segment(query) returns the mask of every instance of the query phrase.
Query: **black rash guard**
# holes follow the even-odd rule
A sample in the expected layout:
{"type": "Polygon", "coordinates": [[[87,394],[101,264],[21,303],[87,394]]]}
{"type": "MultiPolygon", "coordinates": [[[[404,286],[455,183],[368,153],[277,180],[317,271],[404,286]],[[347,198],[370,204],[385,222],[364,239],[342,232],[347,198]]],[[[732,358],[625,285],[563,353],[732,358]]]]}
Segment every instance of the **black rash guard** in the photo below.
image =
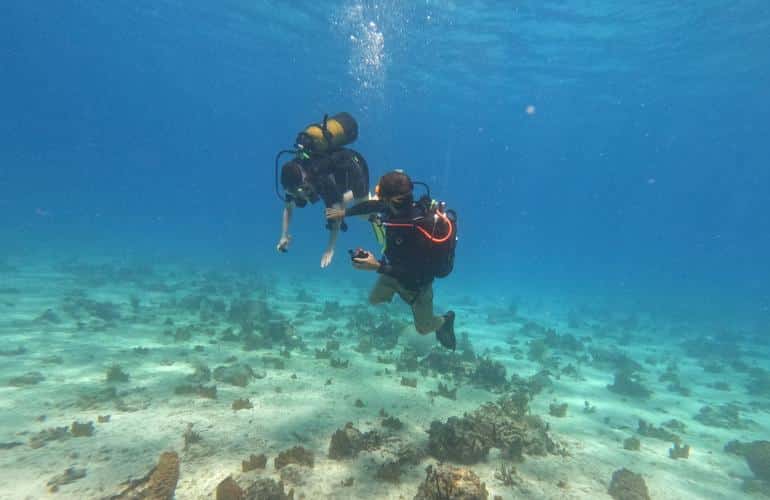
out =
{"type": "MultiPolygon", "coordinates": [[[[369,175],[367,163],[361,154],[351,149],[342,149],[326,155],[313,157],[301,161],[301,165],[307,176],[307,182],[312,185],[317,195],[309,201],[315,204],[319,199],[323,200],[326,207],[331,207],[336,204],[342,204],[344,192],[352,191],[354,198],[358,199],[366,197],[369,191],[369,175]]],[[[306,200],[287,194],[286,201],[292,201],[300,208],[307,204],[306,200]]]]}
{"type": "MultiPolygon", "coordinates": [[[[395,278],[405,287],[412,290],[418,290],[432,282],[435,275],[432,243],[417,229],[418,225],[430,233],[436,232],[434,218],[426,216],[426,210],[422,204],[414,203],[402,214],[392,214],[388,209],[386,204],[378,200],[372,200],[360,203],[345,211],[346,215],[352,216],[379,213],[383,215],[382,223],[385,227],[386,243],[384,255],[380,262],[378,272],[395,278]]],[[[440,230],[446,231],[445,227],[440,230]]]]}

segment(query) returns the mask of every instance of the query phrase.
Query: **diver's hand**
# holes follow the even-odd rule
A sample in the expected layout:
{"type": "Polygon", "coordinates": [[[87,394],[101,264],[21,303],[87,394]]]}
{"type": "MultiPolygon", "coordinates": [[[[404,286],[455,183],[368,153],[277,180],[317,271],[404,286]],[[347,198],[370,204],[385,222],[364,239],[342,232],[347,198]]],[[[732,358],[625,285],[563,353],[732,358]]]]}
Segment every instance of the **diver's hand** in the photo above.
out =
{"type": "Polygon", "coordinates": [[[361,270],[373,271],[379,269],[380,263],[375,257],[372,253],[367,251],[366,257],[362,258],[352,258],[354,268],[361,270]]]}
{"type": "Polygon", "coordinates": [[[344,218],[345,214],[345,209],[341,208],[329,207],[331,208],[326,208],[325,213],[327,219],[332,220],[338,220],[344,218]]]}
{"type": "Polygon", "coordinates": [[[278,244],[277,245],[276,250],[283,253],[287,252],[291,240],[291,236],[287,235],[283,235],[280,239],[278,244]]]}
{"type": "Polygon", "coordinates": [[[324,268],[328,267],[331,263],[333,259],[334,254],[334,250],[333,248],[325,251],[322,256],[320,266],[321,264],[321,268],[324,268]]]}

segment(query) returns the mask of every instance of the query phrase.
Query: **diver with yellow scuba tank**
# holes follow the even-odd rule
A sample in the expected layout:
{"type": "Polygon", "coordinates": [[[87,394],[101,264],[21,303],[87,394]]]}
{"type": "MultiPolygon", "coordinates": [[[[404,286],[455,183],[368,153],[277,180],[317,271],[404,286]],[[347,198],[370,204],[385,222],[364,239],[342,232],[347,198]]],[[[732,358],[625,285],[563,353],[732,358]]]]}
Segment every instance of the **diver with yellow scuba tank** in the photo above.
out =
{"type": "Polygon", "coordinates": [[[374,270],[381,275],[368,297],[371,304],[390,302],[396,294],[411,307],[417,332],[424,335],[434,331],[438,341],[446,348],[454,350],[456,346],[454,327],[455,314],[451,310],[442,316],[435,315],[433,311],[433,279],[448,276],[453,269],[457,235],[457,217],[453,210],[447,210],[445,204],[432,199],[427,184],[413,182],[403,171],[392,171],[382,176],[375,190],[376,199],[362,202],[348,209],[338,207],[326,208],[326,215],[329,220],[341,220],[346,216],[370,214],[374,227],[380,231],[378,237],[384,245],[383,257],[378,261],[372,252],[361,249],[350,251],[353,267],[362,270],[374,270]],[[413,192],[414,184],[422,184],[428,193],[415,202],[413,192]]]}
{"type": "MultiPolygon", "coordinates": [[[[327,208],[341,208],[352,201],[368,200],[369,194],[369,175],[367,163],[361,154],[344,146],[356,141],[358,134],[358,124],[350,114],[342,112],[330,117],[326,114],[321,124],[311,124],[298,134],[295,143],[295,149],[279,151],[275,159],[275,173],[276,193],[284,204],[282,215],[282,233],[276,248],[280,252],[287,252],[291,241],[289,228],[294,208],[316,203],[321,199],[327,208]],[[279,169],[279,162],[281,157],[288,154],[295,156],[279,169]],[[285,191],[285,195],[281,195],[278,184],[279,176],[281,185],[285,191]]],[[[336,240],[340,230],[348,228],[342,220],[329,220],[326,226],[329,231],[329,240],[321,258],[321,267],[325,268],[332,262],[336,240]]]]}

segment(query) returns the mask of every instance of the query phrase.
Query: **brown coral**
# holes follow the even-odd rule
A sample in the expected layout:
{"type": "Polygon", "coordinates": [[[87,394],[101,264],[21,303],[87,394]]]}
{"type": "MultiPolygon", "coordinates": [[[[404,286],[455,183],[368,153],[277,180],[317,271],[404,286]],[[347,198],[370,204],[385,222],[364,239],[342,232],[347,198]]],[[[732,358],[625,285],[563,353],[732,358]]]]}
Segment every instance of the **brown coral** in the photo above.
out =
{"type": "Polygon", "coordinates": [[[380,446],[382,442],[382,437],[375,431],[370,431],[362,433],[352,425],[349,421],[344,428],[336,430],[331,439],[328,454],[329,458],[336,460],[355,457],[361,450],[373,450],[380,446]]]}
{"type": "Polygon", "coordinates": [[[246,476],[242,476],[237,478],[228,477],[219,484],[216,489],[215,496],[215,500],[236,500],[259,499],[282,500],[293,500],[294,496],[294,492],[291,488],[288,493],[285,492],[283,482],[277,482],[272,479],[266,478],[255,480],[246,476]]]}
{"type": "Polygon", "coordinates": [[[248,472],[257,469],[264,469],[266,465],[267,457],[263,454],[257,455],[251,454],[248,460],[242,461],[242,472],[248,472]]]}
{"type": "Polygon", "coordinates": [[[414,500],[486,500],[489,494],[485,486],[474,472],[468,469],[444,465],[445,466],[428,466],[426,470],[426,479],[420,486],[414,500]]]}
{"type": "Polygon", "coordinates": [[[236,411],[244,409],[252,409],[253,405],[248,398],[244,399],[237,399],[233,401],[232,406],[232,410],[236,411]]]}
{"type": "Polygon", "coordinates": [[[615,471],[612,476],[611,483],[608,490],[609,495],[614,499],[619,500],[650,500],[649,494],[646,485],[642,476],[624,468],[615,471]]]}
{"type": "Polygon", "coordinates": [[[174,494],[179,477],[180,463],[177,452],[163,452],[160,456],[158,463],[147,476],[135,481],[130,481],[128,487],[117,495],[108,498],[110,500],[173,500],[174,494]]]}
{"type": "Polygon", "coordinates": [[[305,465],[309,467],[313,467],[314,461],[313,453],[301,446],[296,446],[292,448],[281,452],[279,454],[275,459],[274,464],[276,469],[280,469],[289,464],[296,464],[305,465]]]}

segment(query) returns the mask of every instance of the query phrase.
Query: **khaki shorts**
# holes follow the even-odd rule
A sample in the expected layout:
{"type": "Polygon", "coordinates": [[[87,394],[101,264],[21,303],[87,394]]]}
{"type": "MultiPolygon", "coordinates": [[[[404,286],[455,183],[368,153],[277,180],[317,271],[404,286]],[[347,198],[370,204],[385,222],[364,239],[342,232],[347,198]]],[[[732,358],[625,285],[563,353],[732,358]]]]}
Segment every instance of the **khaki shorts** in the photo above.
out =
{"type": "Polygon", "coordinates": [[[435,331],[443,324],[444,318],[433,314],[433,292],[432,283],[416,291],[403,287],[397,279],[387,275],[381,274],[370,294],[369,300],[371,304],[378,304],[392,301],[393,296],[397,293],[402,300],[411,306],[413,314],[415,327],[420,334],[427,334],[435,331]]]}

